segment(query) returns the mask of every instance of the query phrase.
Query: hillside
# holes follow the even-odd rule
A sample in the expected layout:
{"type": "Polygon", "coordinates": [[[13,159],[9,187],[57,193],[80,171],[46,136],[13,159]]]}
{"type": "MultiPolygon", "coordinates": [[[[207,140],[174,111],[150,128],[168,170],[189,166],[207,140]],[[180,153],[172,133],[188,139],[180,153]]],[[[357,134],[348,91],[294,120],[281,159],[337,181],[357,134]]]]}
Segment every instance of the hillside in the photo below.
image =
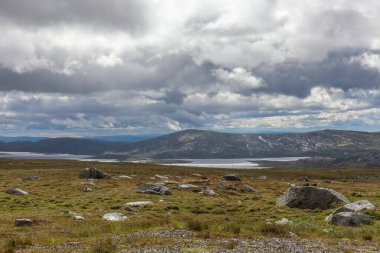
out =
{"type": "Polygon", "coordinates": [[[129,158],[133,159],[140,158],[166,159],[171,158],[250,158],[292,156],[331,156],[335,157],[360,151],[362,155],[367,152],[380,150],[380,133],[373,133],[352,131],[328,130],[303,133],[277,134],[237,134],[198,130],[186,130],[134,143],[118,142],[68,138],[55,138],[42,140],[35,142],[20,142],[0,143],[0,151],[22,151],[48,153],[62,153],[88,155],[92,155],[104,157],[129,158]]]}
{"type": "Polygon", "coordinates": [[[196,130],[187,130],[132,144],[130,150],[122,154],[128,156],[140,156],[158,158],[232,158],[293,156],[322,155],[337,155],[354,150],[376,150],[380,148],[380,133],[374,133],[350,131],[328,130],[305,133],[279,134],[235,134],[196,130]]]}

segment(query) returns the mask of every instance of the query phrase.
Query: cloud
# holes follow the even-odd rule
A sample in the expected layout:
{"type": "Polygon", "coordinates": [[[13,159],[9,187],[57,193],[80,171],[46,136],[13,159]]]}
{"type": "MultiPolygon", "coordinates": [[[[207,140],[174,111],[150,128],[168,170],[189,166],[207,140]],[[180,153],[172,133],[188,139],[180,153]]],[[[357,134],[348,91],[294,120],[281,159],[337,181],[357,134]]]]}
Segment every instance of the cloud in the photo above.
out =
{"type": "Polygon", "coordinates": [[[378,123],[372,112],[379,108],[380,70],[380,31],[378,30],[380,2],[369,0],[364,3],[345,0],[323,3],[319,1],[231,0],[157,1],[118,0],[106,1],[21,0],[17,1],[6,0],[0,2],[0,92],[3,97],[1,111],[0,129],[62,131],[67,130],[81,132],[92,131],[172,131],[192,127],[213,129],[234,126],[244,128],[256,126],[248,122],[267,122],[261,126],[272,128],[270,121],[276,126],[302,127],[344,125],[371,127],[378,123]],[[338,119],[339,113],[357,118],[356,122],[348,117],[338,119]]]}

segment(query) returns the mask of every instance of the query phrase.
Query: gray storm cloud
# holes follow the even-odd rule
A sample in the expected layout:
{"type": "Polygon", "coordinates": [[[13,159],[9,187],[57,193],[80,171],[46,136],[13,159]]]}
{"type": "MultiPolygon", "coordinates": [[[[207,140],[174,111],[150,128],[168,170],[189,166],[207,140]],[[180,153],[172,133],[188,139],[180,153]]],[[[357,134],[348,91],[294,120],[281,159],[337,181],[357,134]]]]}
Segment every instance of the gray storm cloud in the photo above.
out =
{"type": "Polygon", "coordinates": [[[254,129],[340,128],[376,129],[380,124],[378,115],[380,86],[380,32],[377,28],[380,3],[370,0],[362,2],[344,1],[326,2],[322,1],[206,0],[183,1],[133,0],[94,1],[87,0],[69,1],[58,0],[44,1],[39,0],[17,1],[5,0],[0,2],[0,91],[2,95],[0,128],[4,131],[33,130],[37,131],[62,130],[72,131],[113,129],[122,132],[174,131],[191,127],[214,129],[250,130],[254,129]]]}

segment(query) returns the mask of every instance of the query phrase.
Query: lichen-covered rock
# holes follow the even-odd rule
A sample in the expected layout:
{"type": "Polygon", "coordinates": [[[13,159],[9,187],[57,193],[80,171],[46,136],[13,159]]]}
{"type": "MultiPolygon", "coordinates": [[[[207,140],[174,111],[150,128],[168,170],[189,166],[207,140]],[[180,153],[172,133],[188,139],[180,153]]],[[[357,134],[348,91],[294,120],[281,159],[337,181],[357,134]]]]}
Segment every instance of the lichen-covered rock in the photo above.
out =
{"type": "Polygon", "coordinates": [[[107,179],[111,178],[111,176],[97,168],[86,168],[80,172],[80,176],[78,177],[82,178],[103,179],[107,179]]]}
{"type": "Polygon", "coordinates": [[[334,225],[343,226],[358,226],[364,224],[368,224],[372,222],[371,217],[365,214],[352,212],[338,212],[340,213],[335,213],[330,215],[326,217],[326,221],[334,225]]]}
{"type": "Polygon", "coordinates": [[[288,188],[286,192],[282,196],[277,199],[276,204],[279,206],[287,206],[292,208],[309,209],[329,209],[341,204],[349,202],[344,196],[337,192],[333,190],[324,188],[320,188],[312,186],[303,186],[299,187],[292,187],[288,188]]]}
{"type": "Polygon", "coordinates": [[[137,190],[138,193],[148,194],[165,195],[170,195],[172,194],[168,187],[162,185],[154,184],[144,184],[140,186],[139,186],[137,190]]]}
{"type": "Polygon", "coordinates": [[[375,210],[376,208],[372,203],[367,200],[359,200],[345,205],[344,206],[339,208],[332,213],[349,212],[359,212],[365,210],[375,210]]]}
{"type": "Polygon", "coordinates": [[[222,177],[224,180],[235,181],[241,181],[240,176],[236,174],[227,174],[222,177]]]}
{"type": "Polygon", "coordinates": [[[5,193],[9,194],[18,195],[26,195],[29,193],[27,192],[17,188],[10,188],[6,190],[5,193]]]}
{"type": "Polygon", "coordinates": [[[286,218],[284,218],[280,220],[275,222],[276,225],[280,225],[287,226],[293,225],[293,222],[290,221],[286,218]]]}

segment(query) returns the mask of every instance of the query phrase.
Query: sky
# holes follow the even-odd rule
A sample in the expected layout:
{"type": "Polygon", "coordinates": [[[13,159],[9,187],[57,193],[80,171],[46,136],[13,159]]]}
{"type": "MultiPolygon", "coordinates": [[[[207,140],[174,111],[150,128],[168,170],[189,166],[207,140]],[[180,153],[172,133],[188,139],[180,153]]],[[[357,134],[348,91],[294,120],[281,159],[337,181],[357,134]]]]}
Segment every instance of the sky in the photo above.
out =
{"type": "Polygon", "coordinates": [[[9,136],[25,135],[34,136],[78,136],[165,133],[192,128],[231,132],[308,131],[327,128],[372,131],[380,131],[380,1],[376,0],[353,1],[349,0],[193,0],[189,1],[167,0],[48,0],[0,0],[0,135],[9,136]]]}

